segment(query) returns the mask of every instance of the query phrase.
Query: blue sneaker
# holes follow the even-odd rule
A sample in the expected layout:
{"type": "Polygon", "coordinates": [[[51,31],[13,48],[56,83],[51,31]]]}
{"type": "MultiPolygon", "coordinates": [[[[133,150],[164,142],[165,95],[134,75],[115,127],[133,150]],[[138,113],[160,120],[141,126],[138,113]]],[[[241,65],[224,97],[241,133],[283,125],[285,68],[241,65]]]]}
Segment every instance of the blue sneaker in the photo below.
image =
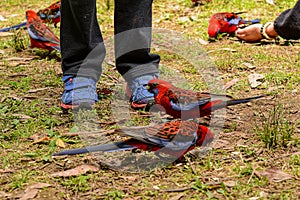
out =
{"type": "MultiPolygon", "coordinates": [[[[154,74],[156,75],[147,75],[139,77],[134,79],[130,82],[128,82],[128,87],[130,88],[131,92],[130,99],[131,103],[131,107],[135,109],[140,109],[145,108],[150,101],[154,101],[154,95],[148,91],[145,87],[148,83],[148,81],[158,77],[158,74],[154,74]]],[[[130,92],[127,91],[127,93],[130,93],[130,92]]]]}
{"type": "Polygon", "coordinates": [[[69,110],[70,109],[82,108],[91,109],[93,104],[98,101],[98,96],[96,92],[96,82],[92,79],[84,77],[77,77],[70,75],[66,75],[68,76],[63,76],[62,80],[64,83],[64,90],[62,95],[62,99],[61,108],[65,111],[69,110]]]}

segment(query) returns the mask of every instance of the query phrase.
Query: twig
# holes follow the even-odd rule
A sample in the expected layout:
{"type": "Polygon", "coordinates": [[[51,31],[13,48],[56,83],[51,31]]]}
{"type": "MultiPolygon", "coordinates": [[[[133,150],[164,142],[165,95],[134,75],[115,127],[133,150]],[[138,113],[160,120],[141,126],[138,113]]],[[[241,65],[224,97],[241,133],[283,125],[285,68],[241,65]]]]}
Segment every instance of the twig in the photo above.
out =
{"type": "Polygon", "coordinates": [[[94,136],[101,134],[104,135],[108,135],[115,132],[117,130],[100,130],[96,131],[92,131],[88,132],[89,131],[83,132],[70,132],[62,133],[61,136],[66,136],[73,137],[81,135],[85,135],[94,136]]]}

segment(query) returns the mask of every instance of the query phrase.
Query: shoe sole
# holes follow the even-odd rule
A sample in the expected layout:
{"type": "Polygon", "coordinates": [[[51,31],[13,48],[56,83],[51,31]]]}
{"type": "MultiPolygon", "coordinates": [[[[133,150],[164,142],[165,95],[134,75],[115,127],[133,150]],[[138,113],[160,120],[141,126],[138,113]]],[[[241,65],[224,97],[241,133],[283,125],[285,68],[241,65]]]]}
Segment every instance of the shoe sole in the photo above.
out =
{"type": "Polygon", "coordinates": [[[91,105],[91,104],[87,102],[82,102],[84,103],[81,103],[77,105],[70,105],[62,103],[61,104],[61,108],[63,113],[65,114],[69,112],[69,110],[71,110],[76,113],[77,112],[80,110],[91,110],[93,109],[93,105],[91,105]]]}

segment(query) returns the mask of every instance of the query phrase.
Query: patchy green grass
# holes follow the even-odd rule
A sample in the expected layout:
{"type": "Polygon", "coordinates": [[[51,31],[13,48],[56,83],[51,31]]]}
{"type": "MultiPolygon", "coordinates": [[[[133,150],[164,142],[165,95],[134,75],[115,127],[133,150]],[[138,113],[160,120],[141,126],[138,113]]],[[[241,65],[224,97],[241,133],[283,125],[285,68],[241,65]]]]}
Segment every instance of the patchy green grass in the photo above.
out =
{"type": "MultiPolygon", "coordinates": [[[[215,134],[219,136],[217,142],[209,152],[200,158],[190,153],[181,161],[146,172],[136,173],[129,173],[110,169],[100,163],[97,158],[87,155],[52,158],[51,154],[65,148],[82,147],[83,141],[80,137],[69,134],[79,130],[72,114],[63,114],[59,106],[63,85],[61,81],[60,54],[53,52],[49,55],[47,51],[29,48],[29,40],[26,30],[15,31],[15,36],[0,37],[0,157],[0,199],[17,199],[34,183],[49,183],[49,187],[39,188],[35,198],[42,199],[258,199],[300,199],[300,157],[299,153],[300,143],[300,123],[299,106],[300,86],[299,41],[284,41],[248,44],[226,36],[206,45],[199,44],[200,49],[182,49],[193,55],[191,51],[206,52],[208,57],[214,64],[220,82],[224,84],[236,78],[240,79],[225,92],[235,97],[244,97],[264,93],[270,95],[264,99],[244,105],[233,107],[227,110],[225,123],[223,129],[215,134]],[[70,177],[55,177],[50,174],[73,168],[82,164],[99,165],[99,171],[70,177]],[[257,172],[265,172],[269,169],[277,168],[293,177],[277,182],[261,175],[257,172]],[[247,77],[253,73],[263,74],[262,84],[256,88],[251,88],[247,77]],[[244,63],[249,63],[255,68],[249,69],[244,63]]],[[[247,11],[240,16],[246,19],[260,18],[263,23],[274,20],[278,14],[294,5],[295,1],[277,1],[277,6],[272,6],[261,0],[246,1],[234,0],[215,0],[195,8],[191,0],[162,1],[153,2],[153,27],[176,31],[189,39],[194,44],[198,44],[199,39],[208,40],[207,29],[209,19],[212,13],[224,11],[247,11]]],[[[114,66],[114,60],[109,60],[98,84],[99,101],[96,105],[97,127],[102,130],[109,131],[118,128],[124,117],[128,119],[123,125],[130,126],[146,125],[161,118],[152,119],[147,112],[128,110],[129,105],[125,96],[125,88],[120,88],[120,96],[123,110],[112,111],[111,103],[114,99],[114,89],[119,83],[120,76],[114,66]]],[[[209,90],[207,77],[199,73],[198,68],[183,56],[171,51],[177,47],[155,48],[154,52],[161,55],[161,76],[179,83],[183,87],[196,90],[209,90]]],[[[29,9],[38,10],[55,2],[51,0],[39,2],[31,0],[6,0],[0,2],[1,8],[0,14],[9,20],[0,22],[0,27],[5,27],[25,21],[25,11],[29,9]]],[[[105,39],[113,37],[113,12],[114,4],[112,0],[97,1],[99,23],[105,39]]],[[[121,138],[117,135],[108,133],[108,138],[114,141],[121,138]]],[[[54,32],[59,36],[59,29],[49,25],[54,32]]]]}

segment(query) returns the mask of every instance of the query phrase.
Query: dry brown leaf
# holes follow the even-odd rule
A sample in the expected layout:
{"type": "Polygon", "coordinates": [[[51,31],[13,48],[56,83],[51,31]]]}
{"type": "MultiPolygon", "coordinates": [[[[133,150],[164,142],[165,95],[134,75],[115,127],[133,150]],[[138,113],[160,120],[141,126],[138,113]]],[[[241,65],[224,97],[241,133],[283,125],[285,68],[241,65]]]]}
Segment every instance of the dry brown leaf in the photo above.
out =
{"type": "Polygon", "coordinates": [[[267,3],[272,5],[276,6],[276,2],[272,0],[266,0],[267,3]]]}
{"type": "Polygon", "coordinates": [[[210,43],[208,41],[204,40],[201,38],[198,39],[198,40],[200,44],[204,45],[208,45],[210,43]]]}
{"type": "Polygon", "coordinates": [[[139,177],[135,176],[119,176],[122,178],[126,180],[133,181],[134,181],[139,177]]]}
{"type": "Polygon", "coordinates": [[[51,186],[50,184],[46,183],[38,183],[31,185],[27,187],[23,194],[20,196],[20,200],[26,200],[35,198],[35,197],[38,193],[39,189],[43,189],[42,188],[51,186]]]}
{"type": "Polygon", "coordinates": [[[8,20],[1,15],[0,16],[0,21],[6,21],[8,20]]]}
{"type": "Polygon", "coordinates": [[[250,74],[248,77],[248,80],[250,84],[251,88],[255,88],[262,84],[262,82],[258,81],[264,78],[265,76],[262,74],[252,73],[254,74],[250,74]]]}
{"type": "Polygon", "coordinates": [[[171,200],[177,200],[181,199],[184,195],[184,193],[180,193],[178,194],[177,194],[174,196],[169,199],[171,200]]]}
{"type": "Polygon", "coordinates": [[[273,167],[275,168],[270,168],[265,170],[261,172],[256,170],[253,172],[259,177],[268,177],[269,181],[278,182],[284,181],[285,180],[292,179],[293,177],[293,176],[284,172],[280,169],[273,167]]]}
{"type": "Polygon", "coordinates": [[[58,138],[56,140],[56,146],[63,148],[67,147],[66,146],[62,139],[58,138]]]}
{"type": "Polygon", "coordinates": [[[239,81],[239,79],[237,78],[234,79],[228,82],[223,86],[223,90],[226,90],[233,86],[233,85],[239,81]]]}
{"type": "Polygon", "coordinates": [[[220,149],[228,146],[229,144],[230,143],[226,140],[222,140],[221,139],[217,140],[218,141],[214,144],[213,148],[218,149],[220,149]]]}
{"type": "Polygon", "coordinates": [[[52,172],[51,176],[56,177],[66,177],[75,176],[87,173],[89,171],[95,172],[99,171],[99,167],[98,167],[94,165],[83,164],[83,165],[78,166],[72,169],[71,169],[64,171],[53,173],[52,172]]]}
{"type": "Polygon", "coordinates": [[[11,57],[6,59],[6,61],[24,61],[22,62],[26,61],[29,61],[37,58],[39,57],[34,56],[32,57],[11,57]]]}
{"type": "Polygon", "coordinates": [[[257,67],[249,63],[245,62],[241,63],[244,65],[249,69],[255,69],[257,67]]]}
{"type": "Polygon", "coordinates": [[[225,181],[223,182],[225,186],[230,187],[234,187],[236,184],[236,182],[234,181],[225,181]]]}
{"type": "Polygon", "coordinates": [[[40,88],[29,90],[28,93],[33,93],[41,91],[51,89],[48,87],[44,87],[46,88],[40,88]]]}
{"type": "Polygon", "coordinates": [[[57,75],[62,75],[63,73],[62,68],[59,66],[55,66],[54,70],[55,69],[57,75]]]}
{"type": "Polygon", "coordinates": [[[11,195],[11,194],[3,192],[4,191],[0,191],[0,198],[3,199],[10,199],[11,195]]]}
{"type": "Polygon", "coordinates": [[[52,140],[47,136],[42,136],[41,138],[39,134],[35,134],[30,137],[30,138],[34,140],[33,144],[37,144],[42,143],[42,142],[52,140]]]}

